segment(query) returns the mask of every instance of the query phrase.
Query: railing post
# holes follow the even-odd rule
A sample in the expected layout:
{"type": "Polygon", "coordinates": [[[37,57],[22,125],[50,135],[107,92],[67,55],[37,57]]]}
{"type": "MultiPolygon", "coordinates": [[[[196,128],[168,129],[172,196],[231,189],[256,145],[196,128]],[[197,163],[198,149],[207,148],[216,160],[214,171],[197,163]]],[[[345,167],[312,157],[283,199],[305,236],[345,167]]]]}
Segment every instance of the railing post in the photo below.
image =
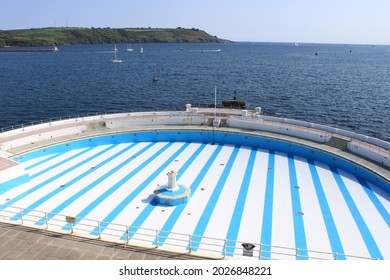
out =
{"type": "Polygon", "coordinates": [[[159,246],[159,237],[158,230],[156,230],[156,248],[160,247],[159,246]]]}
{"type": "Polygon", "coordinates": [[[47,231],[48,227],[48,216],[46,212],[45,213],[45,228],[47,231]]]}
{"type": "Polygon", "coordinates": [[[192,251],[192,237],[189,233],[189,253],[193,252],[192,251]]]}
{"type": "Polygon", "coordinates": [[[126,235],[125,240],[126,238],[125,248],[126,246],[126,245],[129,241],[129,233],[128,226],[124,226],[126,227],[125,233],[126,235]]]}
{"type": "Polygon", "coordinates": [[[299,252],[299,248],[296,248],[295,251],[296,251],[295,256],[296,257],[295,260],[298,260],[299,252]]]}
{"type": "Polygon", "coordinates": [[[223,251],[223,258],[227,257],[226,256],[226,249],[227,241],[225,238],[224,242],[223,251]]]}
{"type": "Polygon", "coordinates": [[[262,246],[261,242],[259,245],[259,258],[257,259],[261,260],[262,246]]]}
{"type": "Polygon", "coordinates": [[[337,252],[333,254],[334,258],[334,260],[337,260],[338,254],[337,252]]]}
{"type": "Polygon", "coordinates": [[[98,239],[101,239],[101,235],[100,226],[100,221],[98,221],[98,239]]]}
{"type": "Polygon", "coordinates": [[[23,219],[23,210],[21,207],[20,210],[21,222],[22,226],[24,222],[23,219]]]}
{"type": "Polygon", "coordinates": [[[74,223],[70,222],[71,232],[69,233],[73,234],[73,224],[74,223]]]}

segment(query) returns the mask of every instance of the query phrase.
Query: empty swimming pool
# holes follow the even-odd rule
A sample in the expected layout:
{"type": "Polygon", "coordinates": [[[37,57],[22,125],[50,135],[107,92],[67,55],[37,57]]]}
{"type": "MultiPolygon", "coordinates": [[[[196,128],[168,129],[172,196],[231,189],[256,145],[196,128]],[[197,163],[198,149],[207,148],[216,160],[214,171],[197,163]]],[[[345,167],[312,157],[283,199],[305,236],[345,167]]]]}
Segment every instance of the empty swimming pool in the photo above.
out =
{"type": "Polygon", "coordinates": [[[24,219],[36,226],[42,226],[49,223],[51,228],[81,232],[92,237],[99,236],[122,241],[135,241],[164,248],[183,248],[194,252],[235,257],[243,255],[242,244],[246,243],[255,245],[255,257],[262,259],[306,259],[310,258],[347,259],[358,257],[381,259],[390,259],[390,214],[389,183],[363,168],[336,156],[308,147],[284,141],[241,133],[194,130],[155,130],[102,136],[65,143],[33,151],[16,157],[28,174],[0,184],[0,208],[5,219],[16,222],[24,219]],[[191,197],[186,204],[172,206],[156,205],[153,199],[156,187],[167,182],[166,173],[171,170],[177,171],[177,182],[190,187],[191,197]]]}

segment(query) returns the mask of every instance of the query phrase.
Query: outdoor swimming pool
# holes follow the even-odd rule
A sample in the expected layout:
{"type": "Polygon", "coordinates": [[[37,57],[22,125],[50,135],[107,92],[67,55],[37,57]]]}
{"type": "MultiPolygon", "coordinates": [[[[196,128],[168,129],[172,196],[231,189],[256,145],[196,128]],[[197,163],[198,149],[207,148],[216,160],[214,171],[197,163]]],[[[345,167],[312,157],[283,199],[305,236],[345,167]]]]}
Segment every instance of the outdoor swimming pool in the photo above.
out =
{"type": "Polygon", "coordinates": [[[55,227],[62,230],[83,230],[92,236],[109,234],[117,230],[117,225],[124,225],[128,230],[118,235],[117,240],[134,240],[140,235],[145,237],[142,242],[168,247],[175,245],[189,249],[179,236],[190,236],[191,251],[216,254],[213,243],[223,243],[218,255],[237,256],[242,255],[241,243],[252,243],[261,248],[260,258],[304,259],[319,257],[324,252],[330,253],[331,258],[347,259],[351,256],[384,259],[390,259],[390,245],[388,241],[390,221],[390,186],[388,182],[368,171],[335,155],[293,143],[241,133],[194,130],[154,130],[108,135],[74,141],[37,150],[15,158],[24,166],[27,174],[0,185],[0,210],[13,212],[7,219],[17,221],[34,212],[45,213],[31,219],[33,224],[41,226],[48,220],[57,220],[55,227]],[[177,181],[191,188],[191,197],[187,204],[174,206],[156,205],[153,201],[155,187],[167,181],[166,173],[171,170],[178,172],[177,181]],[[76,217],[75,225],[64,219],[55,219],[59,217],[76,217]],[[299,249],[299,258],[283,252],[299,249]],[[158,236],[145,234],[149,229],[158,230],[158,236]],[[21,212],[10,211],[13,207],[24,208],[21,212]],[[100,221],[99,226],[89,221],[100,221]]]}

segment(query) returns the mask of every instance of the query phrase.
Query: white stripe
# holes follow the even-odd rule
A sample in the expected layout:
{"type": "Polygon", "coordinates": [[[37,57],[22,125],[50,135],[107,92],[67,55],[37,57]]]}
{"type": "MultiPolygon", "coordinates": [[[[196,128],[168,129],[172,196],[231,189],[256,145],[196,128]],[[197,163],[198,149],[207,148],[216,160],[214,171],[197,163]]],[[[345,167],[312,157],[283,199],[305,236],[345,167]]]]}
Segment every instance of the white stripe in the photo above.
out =
{"type": "MultiPolygon", "coordinates": [[[[137,197],[131,204],[131,206],[123,210],[121,214],[115,222],[131,225],[141,212],[147,207],[150,202],[154,197],[152,192],[148,188],[147,199],[143,199],[137,197]]],[[[161,229],[169,217],[169,216],[176,207],[156,206],[150,214],[146,219],[141,226],[141,227],[161,229]]],[[[165,169],[178,171],[186,162],[201,144],[191,144],[179,155],[177,162],[173,162],[165,169]]],[[[159,185],[167,184],[167,177],[166,172],[162,172],[164,174],[154,181],[159,181],[154,185],[154,189],[159,185]]],[[[183,184],[182,177],[176,181],[179,184],[183,184]]]]}
{"type": "Polygon", "coordinates": [[[387,211],[389,214],[390,212],[390,193],[388,193],[381,188],[368,182],[369,187],[370,187],[375,194],[378,199],[387,211]]]}
{"type": "MultiPolygon", "coordinates": [[[[332,251],[324,221],[314,185],[308,163],[306,159],[301,157],[294,157],[294,159],[296,170],[302,211],[304,214],[303,218],[307,245],[307,249],[311,250],[331,253],[332,251]]],[[[327,258],[331,259],[334,257],[322,254],[318,254],[314,252],[308,252],[309,257],[318,258],[327,258]]]]}
{"type": "MultiPolygon", "coordinates": [[[[51,181],[44,186],[22,198],[16,203],[19,207],[27,207],[47,194],[51,192],[55,189],[60,187],[62,185],[76,177],[77,177],[78,173],[83,173],[78,171],[80,167],[56,179],[51,181]]],[[[46,177],[49,179],[70,168],[94,154],[98,153],[108,146],[99,146],[84,154],[77,157],[67,162],[56,168],[47,172],[41,176],[38,176],[41,178],[46,177]]],[[[37,185],[35,181],[33,186],[32,181],[30,186],[34,187],[37,185]]]]}
{"type": "MultiPolygon", "coordinates": [[[[114,223],[118,223],[122,224],[131,225],[141,212],[147,207],[154,197],[153,192],[157,187],[158,184],[162,185],[167,183],[168,178],[166,174],[169,170],[173,170],[178,171],[185,162],[200,145],[196,144],[194,145],[189,145],[178,157],[178,162],[174,161],[143,190],[128,206],[122,210],[120,214],[114,219],[114,223]]],[[[156,206],[149,216],[141,226],[142,227],[159,229],[162,227],[166,220],[175,208],[176,207],[156,206]],[[154,217],[156,215],[156,220],[154,217]]],[[[138,185],[148,178],[152,172],[151,170],[157,170],[165,161],[165,160],[175,153],[184,143],[176,143],[161,155],[161,160],[154,162],[149,171],[145,173],[143,178],[137,181],[138,185]]],[[[176,182],[180,184],[180,180],[176,182]]]]}
{"type": "Polygon", "coordinates": [[[369,254],[367,250],[363,239],[351,213],[345,201],[334,177],[327,164],[315,162],[318,174],[324,189],[325,195],[331,211],[345,254],[348,255],[365,256],[369,257],[369,254]]]}
{"type": "MultiPolygon", "coordinates": [[[[375,206],[371,201],[369,197],[360,184],[352,175],[341,170],[338,170],[346,186],[358,209],[373,237],[385,260],[390,257],[390,229],[378,211],[375,206]]],[[[386,204],[390,204],[388,200],[386,204]]]]}
{"type": "MultiPolygon", "coordinates": [[[[63,210],[63,212],[70,216],[75,216],[102,194],[114,185],[134,169],[142,162],[144,157],[139,156],[104,180],[100,182],[85,194],[77,199],[63,210]]],[[[84,178],[80,182],[80,186],[87,186],[106,173],[113,169],[150,143],[145,142],[139,144],[122,154],[114,161],[96,170],[84,178]]],[[[69,197],[81,189],[78,185],[76,186],[72,186],[69,190],[69,197]]],[[[156,145],[144,153],[151,155],[157,151],[159,145],[156,145]]],[[[105,217],[104,215],[110,209],[104,209],[99,206],[98,209],[103,212],[100,220],[105,217]]]]}
{"type": "Polygon", "coordinates": [[[44,160],[57,154],[59,153],[52,153],[54,154],[50,154],[34,158],[26,161],[21,164],[26,168],[28,168],[28,167],[43,161],[44,160]]]}
{"type": "MultiPolygon", "coordinates": [[[[179,142],[175,143],[161,154],[151,162],[143,169],[127,182],[126,184],[133,187],[131,191],[121,188],[111,195],[112,199],[116,200],[120,202],[130,194],[133,190],[137,188],[170,157],[179,149],[185,144],[179,142]]],[[[120,223],[130,225],[129,220],[126,214],[136,211],[139,215],[143,209],[148,205],[153,198],[153,192],[157,186],[157,184],[163,184],[167,182],[167,178],[166,174],[169,170],[168,168],[163,171],[144,188],[118,215],[112,222],[115,223],[120,223]],[[140,207],[137,211],[136,207],[140,207]]],[[[167,209],[167,212],[171,211],[174,209],[167,209]]]]}
{"type": "MultiPolygon", "coordinates": [[[[205,231],[204,235],[216,238],[225,239],[229,228],[230,223],[244,176],[251,151],[250,149],[240,148],[231,170],[224,185],[220,195],[205,231]]],[[[203,244],[201,244],[198,250],[207,249],[215,249],[215,247],[203,244]]]]}
{"type": "MultiPolygon", "coordinates": [[[[71,185],[65,185],[64,189],[59,193],[49,199],[39,206],[38,209],[49,212],[56,208],[60,204],[68,199],[83,188],[85,187],[93,180],[104,174],[101,167],[100,169],[96,170],[95,169],[90,173],[79,180],[75,183],[71,185]]],[[[113,148],[96,158],[92,160],[75,170],[74,171],[77,176],[72,176],[74,178],[86,172],[91,170],[91,168],[99,164],[113,155],[129,146],[131,144],[119,144],[113,148]]]]}
{"type": "MultiPolygon", "coordinates": [[[[52,159],[34,167],[29,170],[28,171],[29,175],[32,176],[41,171],[51,167],[52,166],[75,155],[87,149],[88,148],[81,148],[83,149],[79,149],[71,150],[60,155],[52,159]]],[[[46,171],[45,175],[47,173],[46,171]]]]}
{"type": "MultiPolygon", "coordinates": [[[[196,191],[192,196],[190,200],[185,207],[185,208],[180,217],[177,221],[172,230],[172,232],[180,233],[193,234],[194,230],[213,191],[222,173],[225,166],[221,166],[220,163],[226,164],[233,149],[233,146],[224,146],[219,153],[214,162],[201,182],[196,191]]],[[[201,158],[202,162],[196,161],[195,165],[199,164],[201,169],[205,165],[208,159],[209,158],[201,158]]],[[[214,150],[217,146],[210,146],[214,150]]],[[[194,179],[197,175],[199,174],[195,174],[194,179]]]]}
{"type": "MultiPolygon", "coordinates": [[[[165,146],[166,143],[158,143],[152,147],[118,170],[113,174],[97,185],[88,193],[87,203],[83,203],[83,207],[74,206],[78,208],[78,213],[91,203],[93,203],[97,198],[116,184],[134,170],[148,158],[153,156],[161,147],[165,146]]],[[[110,195],[106,197],[97,207],[87,214],[85,218],[97,220],[103,220],[124,197],[129,193],[135,189],[134,184],[130,184],[127,180],[120,188],[116,190],[110,195]],[[118,196],[118,192],[123,195],[118,196]]],[[[80,202],[76,200],[73,204],[77,204],[80,202]]],[[[128,156],[134,153],[126,153],[128,156]]]]}
{"type": "Polygon", "coordinates": [[[260,243],[262,220],[263,216],[265,192],[268,169],[268,162],[269,152],[264,150],[257,151],[253,170],[250,182],[242,219],[237,239],[245,243],[260,243]]]}
{"type": "MultiPolygon", "coordinates": [[[[287,154],[276,152],[275,155],[274,188],[273,206],[272,225],[272,245],[281,246],[291,248],[295,248],[294,228],[293,217],[296,213],[292,213],[292,208],[288,162],[287,154]]],[[[289,256],[284,257],[277,254],[272,254],[271,258],[281,259],[279,258],[295,259],[295,252],[291,250],[272,248],[272,251],[282,253],[291,254],[294,256],[288,257],[289,256]]]]}

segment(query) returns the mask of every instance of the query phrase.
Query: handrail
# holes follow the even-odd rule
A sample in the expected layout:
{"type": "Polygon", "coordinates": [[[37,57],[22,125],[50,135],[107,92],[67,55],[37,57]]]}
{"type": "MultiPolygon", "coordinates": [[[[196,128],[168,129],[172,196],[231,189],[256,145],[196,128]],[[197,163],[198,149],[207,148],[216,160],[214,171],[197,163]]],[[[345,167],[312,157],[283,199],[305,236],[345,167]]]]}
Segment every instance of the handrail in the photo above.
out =
{"type": "MultiPolygon", "coordinates": [[[[114,111],[95,112],[83,113],[75,115],[62,116],[45,119],[38,120],[9,126],[3,127],[0,128],[0,132],[4,132],[16,129],[29,127],[32,126],[40,124],[49,123],[65,120],[80,118],[96,116],[103,116],[116,114],[127,113],[145,113],[156,112],[155,110],[145,111],[146,110],[140,111],[139,111],[117,110],[112,110],[114,111]]],[[[177,112],[183,112],[184,114],[184,111],[177,111],[178,109],[176,110],[171,110],[177,112]]]]}
{"type": "MultiPolygon", "coordinates": [[[[263,115],[256,115],[240,116],[230,115],[227,120],[237,120],[241,122],[252,123],[262,123],[274,127],[286,129],[294,129],[298,131],[309,132],[315,135],[325,135],[325,139],[334,136],[347,140],[352,144],[385,156],[390,158],[390,143],[383,140],[353,132],[320,124],[316,124],[304,121],[263,115]]],[[[101,121],[117,120],[115,121],[147,116],[157,119],[161,119],[188,116],[201,116],[201,114],[183,111],[175,111],[157,112],[153,111],[145,112],[134,112],[117,111],[113,112],[104,112],[103,114],[95,113],[90,113],[82,115],[63,117],[33,122],[30,123],[1,128],[1,132],[5,132],[18,129],[25,128],[41,124],[51,124],[52,122],[68,120],[73,118],[78,119],[82,119],[87,117],[100,116],[101,121]],[[128,116],[114,116],[126,113],[128,116]],[[106,116],[110,116],[110,118],[103,118],[106,116]]],[[[83,124],[96,121],[96,119],[92,119],[88,121],[83,120],[83,124]]],[[[279,133],[283,133],[282,129],[279,133]]]]}
{"type": "MultiPolygon", "coordinates": [[[[242,248],[238,245],[246,242],[235,240],[229,240],[211,237],[186,234],[147,228],[129,226],[125,225],[102,221],[98,221],[79,217],[72,217],[79,222],[74,224],[67,222],[67,216],[59,213],[52,213],[31,209],[5,205],[0,205],[0,217],[9,222],[16,223],[26,226],[35,227],[50,231],[60,231],[72,234],[86,232],[89,238],[96,238],[118,243],[123,243],[125,246],[133,242],[152,245],[159,247],[165,245],[168,247],[177,247],[183,251],[192,252],[195,244],[198,248],[201,244],[203,248],[196,251],[200,252],[206,252],[208,256],[242,258],[244,257],[238,253],[242,248]],[[164,233],[164,245],[159,241],[160,237],[160,233],[164,233]],[[98,229],[97,235],[91,235],[91,231],[96,228],[98,229]],[[227,249],[232,249],[233,254],[227,254],[227,249]],[[101,224],[105,224],[105,229],[101,230],[101,224]],[[129,238],[129,230],[134,236],[129,238]],[[234,243],[234,246],[228,246],[227,243],[234,243]],[[84,228],[92,228],[92,230],[87,230],[84,228]],[[147,233],[142,233],[142,231],[147,231],[147,233]],[[107,236],[112,238],[105,238],[107,236]]],[[[264,244],[254,243],[256,249],[253,250],[253,256],[245,256],[244,258],[269,259],[263,256],[264,253],[272,255],[272,259],[280,259],[274,257],[286,257],[289,259],[314,259],[323,260],[336,259],[339,257],[372,260],[372,258],[366,257],[311,250],[264,244]],[[310,253],[321,256],[308,256],[310,253]],[[285,250],[280,253],[280,249],[285,250]],[[299,254],[305,252],[308,254],[299,254]]]]}
{"type": "Polygon", "coordinates": [[[329,126],[311,123],[304,121],[295,120],[291,119],[267,116],[258,115],[256,116],[229,116],[228,119],[242,121],[240,122],[255,123],[261,123],[269,125],[274,127],[285,128],[293,128],[300,131],[309,132],[313,134],[318,135],[325,134],[326,137],[335,136],[346,140],[358,146],[375,152],[386,156],[390,156],[390,143],[383,140],[353,132],[342,129],[331,127],[329,126]]]}

